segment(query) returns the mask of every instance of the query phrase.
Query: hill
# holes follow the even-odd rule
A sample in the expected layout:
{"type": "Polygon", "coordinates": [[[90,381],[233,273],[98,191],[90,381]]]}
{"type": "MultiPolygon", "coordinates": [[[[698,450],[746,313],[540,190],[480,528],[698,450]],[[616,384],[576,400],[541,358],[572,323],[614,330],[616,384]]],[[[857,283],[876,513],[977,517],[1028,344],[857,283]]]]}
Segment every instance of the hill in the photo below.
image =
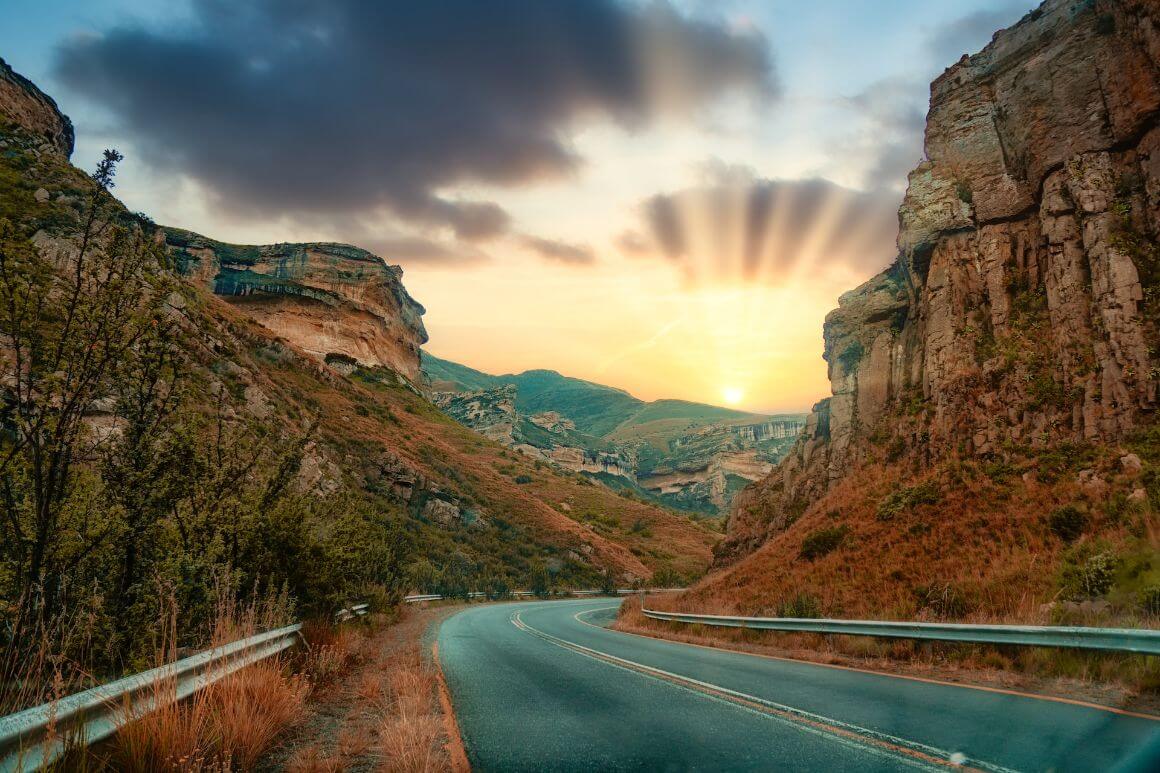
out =
{"type": "Polygon", "coordinates": [[[206,632],[217,590],[287,592],[305,613],[326,614],[354,596],[369,594],[387,604],[415,586],[452,593],[547,583],[563,587],[696,575],[708,562],[715,534],[677,515],[523,456],[452,421],[417,390],[423,309],[402,287],[402,270],[361,249],[333,244],[232,245],[157,224],[127,210],[110,194],[118,156],[110,151],[94,175],[70,165],[71,129],[51,100],[0,64],[0,314],[4,401],[0,473],[8,494],[0,530],[0,706],[25,633],[72,637],[65,616],[80,608],[95,634],[67,656],[95,674],[139,663],[167,626],[164,609],[179,607],[177,645],[193,646],[206,632]]]}
{"type": "Polygon", "coordinates": [[[716,516],[745,484],[764,475],[790,446],[805,417],[793,415],[772,417],[687,401],[668,399],[645,402],[622,390],[544,370],[494,376],[423,353],[422,368],[436,403],[459,421],[526,454],[593,477],[610,486],[677,509],[716,516]]]}

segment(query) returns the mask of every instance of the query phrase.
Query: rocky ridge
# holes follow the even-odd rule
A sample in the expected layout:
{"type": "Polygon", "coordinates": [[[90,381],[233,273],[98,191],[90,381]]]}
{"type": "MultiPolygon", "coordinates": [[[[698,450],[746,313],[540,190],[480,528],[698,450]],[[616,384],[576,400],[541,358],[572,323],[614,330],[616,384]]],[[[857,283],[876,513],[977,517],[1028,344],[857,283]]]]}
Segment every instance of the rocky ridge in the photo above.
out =
{"type": "Polygon", "coordinates": [[[4,60],[0,57],[0,116],[43,138],[52,147],[67,157],[71,156],[74,145],[74,130],[71,122],[58,108],[54,100],[43,92],[29,80],[13,70],[4,60]]]}
{"type": "Polygon", "coordinates": [[[402,269],[363,249],[336,243],[288,243],[260,246],[226,244],[181,229],[167,228],[164,239],[181,270],[243,310],[262,325],[314,357],[341,368],[357,365],[389,368],[417,384],[420,379],[420,348],[428,339],[422,320],[424,308],[410,296],[402,283],[402,269]]]}
{"type": "Polygon", "coordinates": [[[802,437],[773,473],[738,496],[717,561],[729,563],[783,530],[807,507],[871,458],[908,462],[917,469],[952,454],[989,458],[1071,442],[1115,442],[1154,418],[1160,374],[1157,365],[1160,259],[1160,7],[1145,0],[1048,0],[1010,29],[1000,31],[982,52],[962,58],[932,83],[925,142],[926,160],[912,172],[900,212],[899,257],[891,267],[841,298],[824,323],[824,348],[833,395],[815,406],[802,437]]]}

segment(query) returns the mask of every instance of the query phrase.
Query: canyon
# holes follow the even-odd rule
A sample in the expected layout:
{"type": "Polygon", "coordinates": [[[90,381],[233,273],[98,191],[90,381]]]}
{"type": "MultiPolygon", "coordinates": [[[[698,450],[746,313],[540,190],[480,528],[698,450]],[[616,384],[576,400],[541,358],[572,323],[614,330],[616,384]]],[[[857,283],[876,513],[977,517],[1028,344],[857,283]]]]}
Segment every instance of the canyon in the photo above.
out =
{"type": "MultiPolygon", "coordinates": [[[[179,228],[157,225],[145,215],[131,213],[91,176],[71,165],[73,126],[47,95],[0,60],[0,218],[18,224],[31,235],[20,248],[67,266],[85,206],[102,206],[115,230],[158,251],[155,281],[172,287],[163,312],[175,326],[175,358],[189,373],[190,386],[183,394],[192,422],[209,422],[246,435],[281,438],[300,448],[285,473],[295,501],[308,509],[342,501],[341,508],[402,529],[407,553],[396,557],[440,568],[454,565],[462,582],[525,584],[529,573],[544,568],[556,583],[592,584],[609,575],[624,583],[646,578],[659,568],[689,576],[703,572],[716,536],[687,518],[533,463],[453,422],[421,394],[420,349],[427,340],[422,307],[405,289],[400,268],[363,249],[336,243],[229,244],[179,228]]],[[[86,426],[97,441],[115,438],[122,422],[118,400],[103,394],[86,410],[86,426]]],[[[382,570],[406,574],[411,566],[391,565],[382,570]]]]}
{"type": "Polygon", "coordinates": [[[496,377],[425,354],[424,363],[431,399],[457,421],[533,459],[548,462],[568,471],[586,474],[608,486],[690,512],[714,516],[726,511],[735,493],[748,483],[766,476],[804,428],[804,416],[794,415],[770,417],[682,401],[662,400],[647,404],[620,390],[542,370],[496,377]]]}

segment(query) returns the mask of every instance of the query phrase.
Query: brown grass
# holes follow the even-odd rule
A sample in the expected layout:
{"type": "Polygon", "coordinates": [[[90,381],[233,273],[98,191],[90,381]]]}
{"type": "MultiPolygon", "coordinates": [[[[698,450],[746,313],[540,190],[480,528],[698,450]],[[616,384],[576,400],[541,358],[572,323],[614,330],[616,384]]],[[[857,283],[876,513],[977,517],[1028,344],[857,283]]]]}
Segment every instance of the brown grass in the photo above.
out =
{"type": "Polygon", "coordinates": [[[421,772],[447,770],[447,761],[439,743],[443,728],[439,712],[436,675],[432,664],[424,659],[417,647],[395,655],[383,664],[389,707],[380,729],[380,745],[384,760],[380,769],[384,771],[421,772]]]}
{"type": "MultiPolygon", "coordinates": [[[[376,619],[368,626],[356,626],[366,634],[359,637],[358,651],[349,668],[325,689],[314,693],[308,715],[296,728],[290,740],[262,761],[262,768],[307,772],[353,769],[368,770],[434,771],[452,769],[451,733],[442,714],[437,665],[422,654],[420,641],[430,622],[447,612],[407,609],[389,626],[384,619],[376,619]]],[[[315,650],[336,646],[338,632],[324,630],[313,636],[315,650]]]]}
{"type": "MultiPolygon", "coordinates": [[[[155,684],[149,705],[142,707],[141,716],[128,716],[132,709],[125,706],[128,722],[110,743],[110,763],[120,771],[217,771],[250,770],[286,729],[302,718],[311,684],[305,674],[294,672],[287,657],[269,658],[234,672],[182,701],[176,701],[176,682],[168,679],[155,684]]],[[[284,624],[291,611],[284,596],[273,595],[242,606],[231,593],[222,592],[219,597],[211,641],[214,648],[284,624]]],[[[169,636],[157,655],[158,664],[175,661],[176,608],[170,611],[169,636]]]]}

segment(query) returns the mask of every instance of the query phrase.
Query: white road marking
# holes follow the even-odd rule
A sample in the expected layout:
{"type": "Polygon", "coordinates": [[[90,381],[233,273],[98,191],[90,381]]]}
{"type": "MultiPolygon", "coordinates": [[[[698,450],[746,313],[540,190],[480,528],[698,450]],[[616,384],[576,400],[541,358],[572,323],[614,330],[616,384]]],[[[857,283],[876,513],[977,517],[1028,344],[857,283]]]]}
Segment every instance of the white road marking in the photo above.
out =
{"type": "MultiPolygon", "coordinates": [[[[908,749],[942,760],[953,766],[967,765],[996,773],[1017,773],[1012,769],[980,760],[969,759],[961,752],[951,752],[936,747],[873,730],[685,676],[619,657],[564,640],[532,627],[523,621],[520,614],[525,610],[514,611],[510,619],[514,626],[558,646],[623,669],[656,679],[735,707],[740,705],[709,694],[703,690],[710,690],[764,706],[808,721],[830,726],[870,739],[908,749]]],[[[938,769],[912,757],[890,752],[884,748],[857,743],[847,738],[764,712],[747,709],[768,718],[778,719],[791,726],[862,750],[882,755],[930,770],[938,769]]],[[[587,625],[593,625],[579,620],[579,615],[616,608],[616,604],[575,613],[574,619],[587,625]]]]}

